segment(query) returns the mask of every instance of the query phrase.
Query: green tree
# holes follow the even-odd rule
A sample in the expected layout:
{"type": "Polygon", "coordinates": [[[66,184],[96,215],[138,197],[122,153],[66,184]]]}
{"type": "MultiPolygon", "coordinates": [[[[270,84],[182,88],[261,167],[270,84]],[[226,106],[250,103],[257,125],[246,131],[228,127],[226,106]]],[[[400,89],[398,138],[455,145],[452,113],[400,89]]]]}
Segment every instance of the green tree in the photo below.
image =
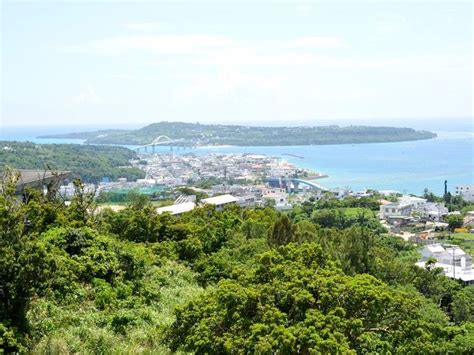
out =
{"type": "Polygon", "coordinates": [[[463,225],[463,219],[462,215],[451,214],[451,215],[446,216],[445,220],[449,225],[449,229],[453,231],[453,230],[457,228],[461,228],[463,225]]]}
{"type": "Polygon", "coordinates": [[[75,179],[73,183],[74,184],[75,192],[70,204],[67,210],[68,216],[71,220],[71,224],[75,226],[83,226],[87,225],[90,220],[91,224],[94,217],[96,204],[95,199],[95,190],[89,190],[83,182],[79,179],[75,179]]]}
{"type": "Polygon", "coordinates": [[[305,243],[298,246],[290,244],[262,254],[257,267],[236,280],[223,280],[202,295],[176,310],[176,319],[168,334],[171,349],[201,353],[231,353],[237,349],[242,353],[391,353],[413,351],[435,352],[439,346],[448,342],[450,335],[443,330],[447,325],[447,320],[439,309],[433,308],[427,313],[423,306],[425,301],[415,292],[393,288],[367,274],[346,276],[331,263],[318,245],[305,243]]]}
{"type": "Polygon", "coordinates": [[[269,229],[268,234],[267,241],[270,246],[278,246],[287,244],[293,241],[295,229],[294,225],[286,214],[282,214],[274,223],[269,229]]]}
{"type": "Polygon", "coordinates": [[[15,194],[16,185],[18,175],[10,171],[6,171],[0,183],[0,343],[6,352],[25,350],[26,336],[29,331],[29,325],[26,316],[32,296],[43,289],[47,284],[49,269],[48,256],[44,245],[37,240],[35,234],[28,232],[28,210],[15,194]]]}
{"type": "Polygon", "coordinates": [[[465,287],[454,294],[452,305],[452,311],[453,317],[456,322],[461,322],[465,321],[474,322],[474,284],[469,286],[465,287]]]}

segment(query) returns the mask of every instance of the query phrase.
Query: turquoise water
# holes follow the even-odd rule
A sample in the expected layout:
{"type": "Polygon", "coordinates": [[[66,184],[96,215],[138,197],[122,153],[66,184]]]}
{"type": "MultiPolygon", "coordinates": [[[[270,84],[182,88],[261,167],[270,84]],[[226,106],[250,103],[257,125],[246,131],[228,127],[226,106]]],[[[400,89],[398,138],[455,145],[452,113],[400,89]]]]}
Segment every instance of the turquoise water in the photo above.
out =
{"type": "MultiPolygon", "coordinates": [[[[474,184],[474,132],[438,132],[439,137],[435,139],[409,142],[346,145],[308,146],[205,147],[194,149],[173,151],[178,154],[188,153],[205,154],[212,152],[219,153],[249,153],[279,156],[288,161],[302,167],[309,168],[315,171],[328,174],[328,178],[318,180],[321,184],[331,188],[342,187],[350,187],[356,190],[367,188],[382,189],[391,189],[408,193],[421,194],[425,187],[438,194],[442,194],[444,187],[444,180],[448,180],[448,187],[452,192],[457,184],[474,184]],[[292,154],[303,157],[302,159],[285,155],[292,154]]],[[[38,134],[47,134],[36,130],[0,131],[0,140],[6,140],[33,141],[37,143],[82,143],[82,140],[35,139],[38,134]]],[[[168,147],[160,147],[159,152],[170,152],[168,147]]],[[[53,133],[49,127],[49,133],[53,133]]]]}
{"type": "MultiPolygon", "coordinates": [[[[212,152],[219,153],[245,153],[262,154],[278,156],[296,165],[330,175],[329,177],[319,180],[319,183],[331,188],[342,187],[350,187],[356,190],[368,188],[397,190],[406,193],[421,194],[425,187],[438,194],[442,194],[444,190],[444,180],[448,180],[448,188],[454,192],[454,187],[459,184],[474,184],[474,136],[472,132],[438,132],[439,138],[428,140],[391,143],[381,143],[345,145],[306,146],[223,147],[203,147],[195,149],[173,151],[178,154],[188,153],[205,154],[212,152]],[[291,154],[303,157],[302,159],[284,154],[291,154]]],[[[168,147],[160,147],[159,152],[170,152],[168,147]]]]}

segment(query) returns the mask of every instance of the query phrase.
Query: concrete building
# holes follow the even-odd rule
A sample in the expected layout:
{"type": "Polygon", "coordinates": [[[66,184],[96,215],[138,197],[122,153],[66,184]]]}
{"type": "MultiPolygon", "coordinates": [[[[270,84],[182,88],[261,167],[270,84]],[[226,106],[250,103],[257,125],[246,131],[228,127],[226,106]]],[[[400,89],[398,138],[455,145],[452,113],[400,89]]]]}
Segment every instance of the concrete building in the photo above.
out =
{"type": "Polygon", "coordinates": [[[219,209],[223,208],[225,205],[234,204],[238,202],[239,200],[235,197],[231,195],[227,194],[218,196],[202,199],[201,202],[203,204],[210,204],[215,206],[219,209]]]}
{"type": "Polygon", "coordinates": [[[464,252],[462,249],[455,245],[449,245],[443,246],[440,244],[425,245],[421,252],[421,260],[415,264],[420,267],[425,267],[429,258],[434,258],[436,262],[433,267],[439,267],[443,269],[444,274],[448,277],[460,280],[468,284],[474,284],[474,270],[472,266],[472,257],[464,252]]]}
{"type": "Polygon", "coordinates": [[[426,202],[427,203],[421,205],[417,210],[420,214],[420,216],[429,220],[435,221],[439,221],[442,217],[448,214],[449,210],[444,205],[444,203],[440,203],[426,202]]]}
{"type": "Polygon", "coordinates": [[[455,187],[455,194],[458,196],[462,196],[463,199],[469,202],[474,202],[474,185],[460,185],[455,187]]]}
{"type": "Polygon", "coordinates": [[[396,202],[387,204],[380,206],[380,215],[383,219],[399,217],[410,217],[411,213],[414,208],[413,204],[412,203],[402,202],[396,202]]]}
{"type": "Polygon", "coordinates": [[[193,202],[184,202],[186,203],[174,204],[169,206],[161,207],[156,209],[157,213],[160,214],[167,212],[171,214],[172,215],[179,215],[193,210],[196,206],[197,205],[193,202]]]}
{"type": "Polygon", "coordinates": [[[466,226],[472,226],[473,229],[474,227],[474,211],[468,211],[465,215],[464,219],[463,220],[463,225],[466,226]]]}
{"type": "Polygon", "coordinates": [[[278,190],[272,190],[268,192],[263,195],[262,199],[264,202],[270,200],[274,201],[275,203],[275,208],[279,210],[289,210],[293,207],[292,206],[288,201],[288,195],[283,188],[278,190]]]}
{"type": "MultiPolygon", "coordinates": [[[[60,184],[66,179],[72,176],[71,172],[67,171],[59,171],[37,170],[28,170],[24,169],[22,170],[18,170],[19,175],[19,179],[16,183],[16,189],[15,193],[22,196],[27,188],[33,188],[37,189],[44,190],[49,184],[54,183],[60,184]]],[[[0,171],[0,177],[4,176],[6,172],[0,171]]]]}

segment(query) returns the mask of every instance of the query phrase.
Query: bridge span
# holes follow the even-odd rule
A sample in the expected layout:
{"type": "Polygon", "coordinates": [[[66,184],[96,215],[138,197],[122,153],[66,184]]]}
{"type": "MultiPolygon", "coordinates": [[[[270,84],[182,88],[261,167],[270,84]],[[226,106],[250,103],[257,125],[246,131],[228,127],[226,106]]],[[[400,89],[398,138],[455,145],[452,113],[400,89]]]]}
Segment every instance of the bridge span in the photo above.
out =
{"type": "Polygon", "coordinates": [[[140,152],[140,150],[145,150],[143,151],[148,152],[149,146],[154,154],[156,146],[169,146],[172,152],[174,146],[178,149],[182,148],[185,149],[186,147],[191,148],[195,148],[195,143],[190,141],[186,141],[185,139],[173,139],[165,135],[160,135],[151,142],[151,143],[133,148],[134,151],[140,152]]]}

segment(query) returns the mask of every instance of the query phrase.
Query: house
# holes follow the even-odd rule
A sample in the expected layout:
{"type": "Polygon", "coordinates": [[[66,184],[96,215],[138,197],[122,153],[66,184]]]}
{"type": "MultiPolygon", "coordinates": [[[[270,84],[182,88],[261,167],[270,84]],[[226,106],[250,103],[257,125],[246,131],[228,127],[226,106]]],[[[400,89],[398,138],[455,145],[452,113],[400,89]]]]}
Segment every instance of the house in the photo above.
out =
{"type": "Polygon", "coordinates": [[[279,210],[288,210],[292,208],[292,205],[289,203],[287,198],[288,194],[282,190],[278,191],[277,189],[277,191],[273,191],[265,193],[262,198],[264,202],[267,201],[274,201],[275,203],[275,208],[279,210]]]}
{"type": "Polygon", "coordinates": [[[433,230],[429,229],[422,231],[412,235],[408,238],[408,240],[414,242],[414,243],[424,245],[429,244],[433,244],[434,242],[434,235],[433,230]]]}
{"type": "Polygon", "coordinates": [[[390,203],[380,206],[380,215],[382,219],[394,218],[405,217],[410,217],[412,211],[414,207],[413,204],[405,202],[393,202],[395,203],[390,203]]]}
{"type": "Polygon", "coordinates": [[[433,267],[439,267],[443,269],[443,273],[448,277],[460,280],[468,284],[474,284],[474,270],[472,266],[472,257],[464,252],[458,245],[449,245],[443,246],[440,244],[425,245],[421,252],[421,260],[415,264],[423,269],[430,258],[434,258],[436,261],[433,267]]]}
{"type": "Polygon", "coordinates": [[[418,207],[417,210],[420,214],[420,216],[429,220],[435,221],[439,221],[443,216],[447,215],[449,211],[447,210],[449,209],[444,206],[444,203],[439,203],[427,202],[418,207]]]}
{"type": "Polygon", "coordinates": [[[399,202],[413,205],[413,208],[416,209],[423,207],[427,202],[427,199],[417,197],[413,196],[403,195],[405,196],[400,197],[399,202]]]}
{"type": "Polygon", "coordinates": [[[242,195],[237,197],[238,199],[238,204],[242,207],[255,207],[256,203],[256,196],[253,194],[245,194],[247,195],[242,195]]]}
{"type": "Polygon", "coordinates": [[[462,196],[462,198],[466,201],[470,202],[474,202],[474,185],[460,185],[455,187],[455,194],[458,196],[462,196]]]}
{"type": "Polygon", "coordinates": [[[383,203],[380,207],[380,215],[382,219],[392,219],[409,218],[416,212],[418,216],[434,220],[437,220],[448,212],[444,205],[438,204],[428,203],[426,199],[412,196],[405,196],[400,197],[397,202],[387,203],[383,203]]]}
{"type": "Polygon", "coordinates": [[[474,211],[468,211],[465,215],[464,219],[463,220],[463,225],[466,226],[474,226],[474,211]]]}

